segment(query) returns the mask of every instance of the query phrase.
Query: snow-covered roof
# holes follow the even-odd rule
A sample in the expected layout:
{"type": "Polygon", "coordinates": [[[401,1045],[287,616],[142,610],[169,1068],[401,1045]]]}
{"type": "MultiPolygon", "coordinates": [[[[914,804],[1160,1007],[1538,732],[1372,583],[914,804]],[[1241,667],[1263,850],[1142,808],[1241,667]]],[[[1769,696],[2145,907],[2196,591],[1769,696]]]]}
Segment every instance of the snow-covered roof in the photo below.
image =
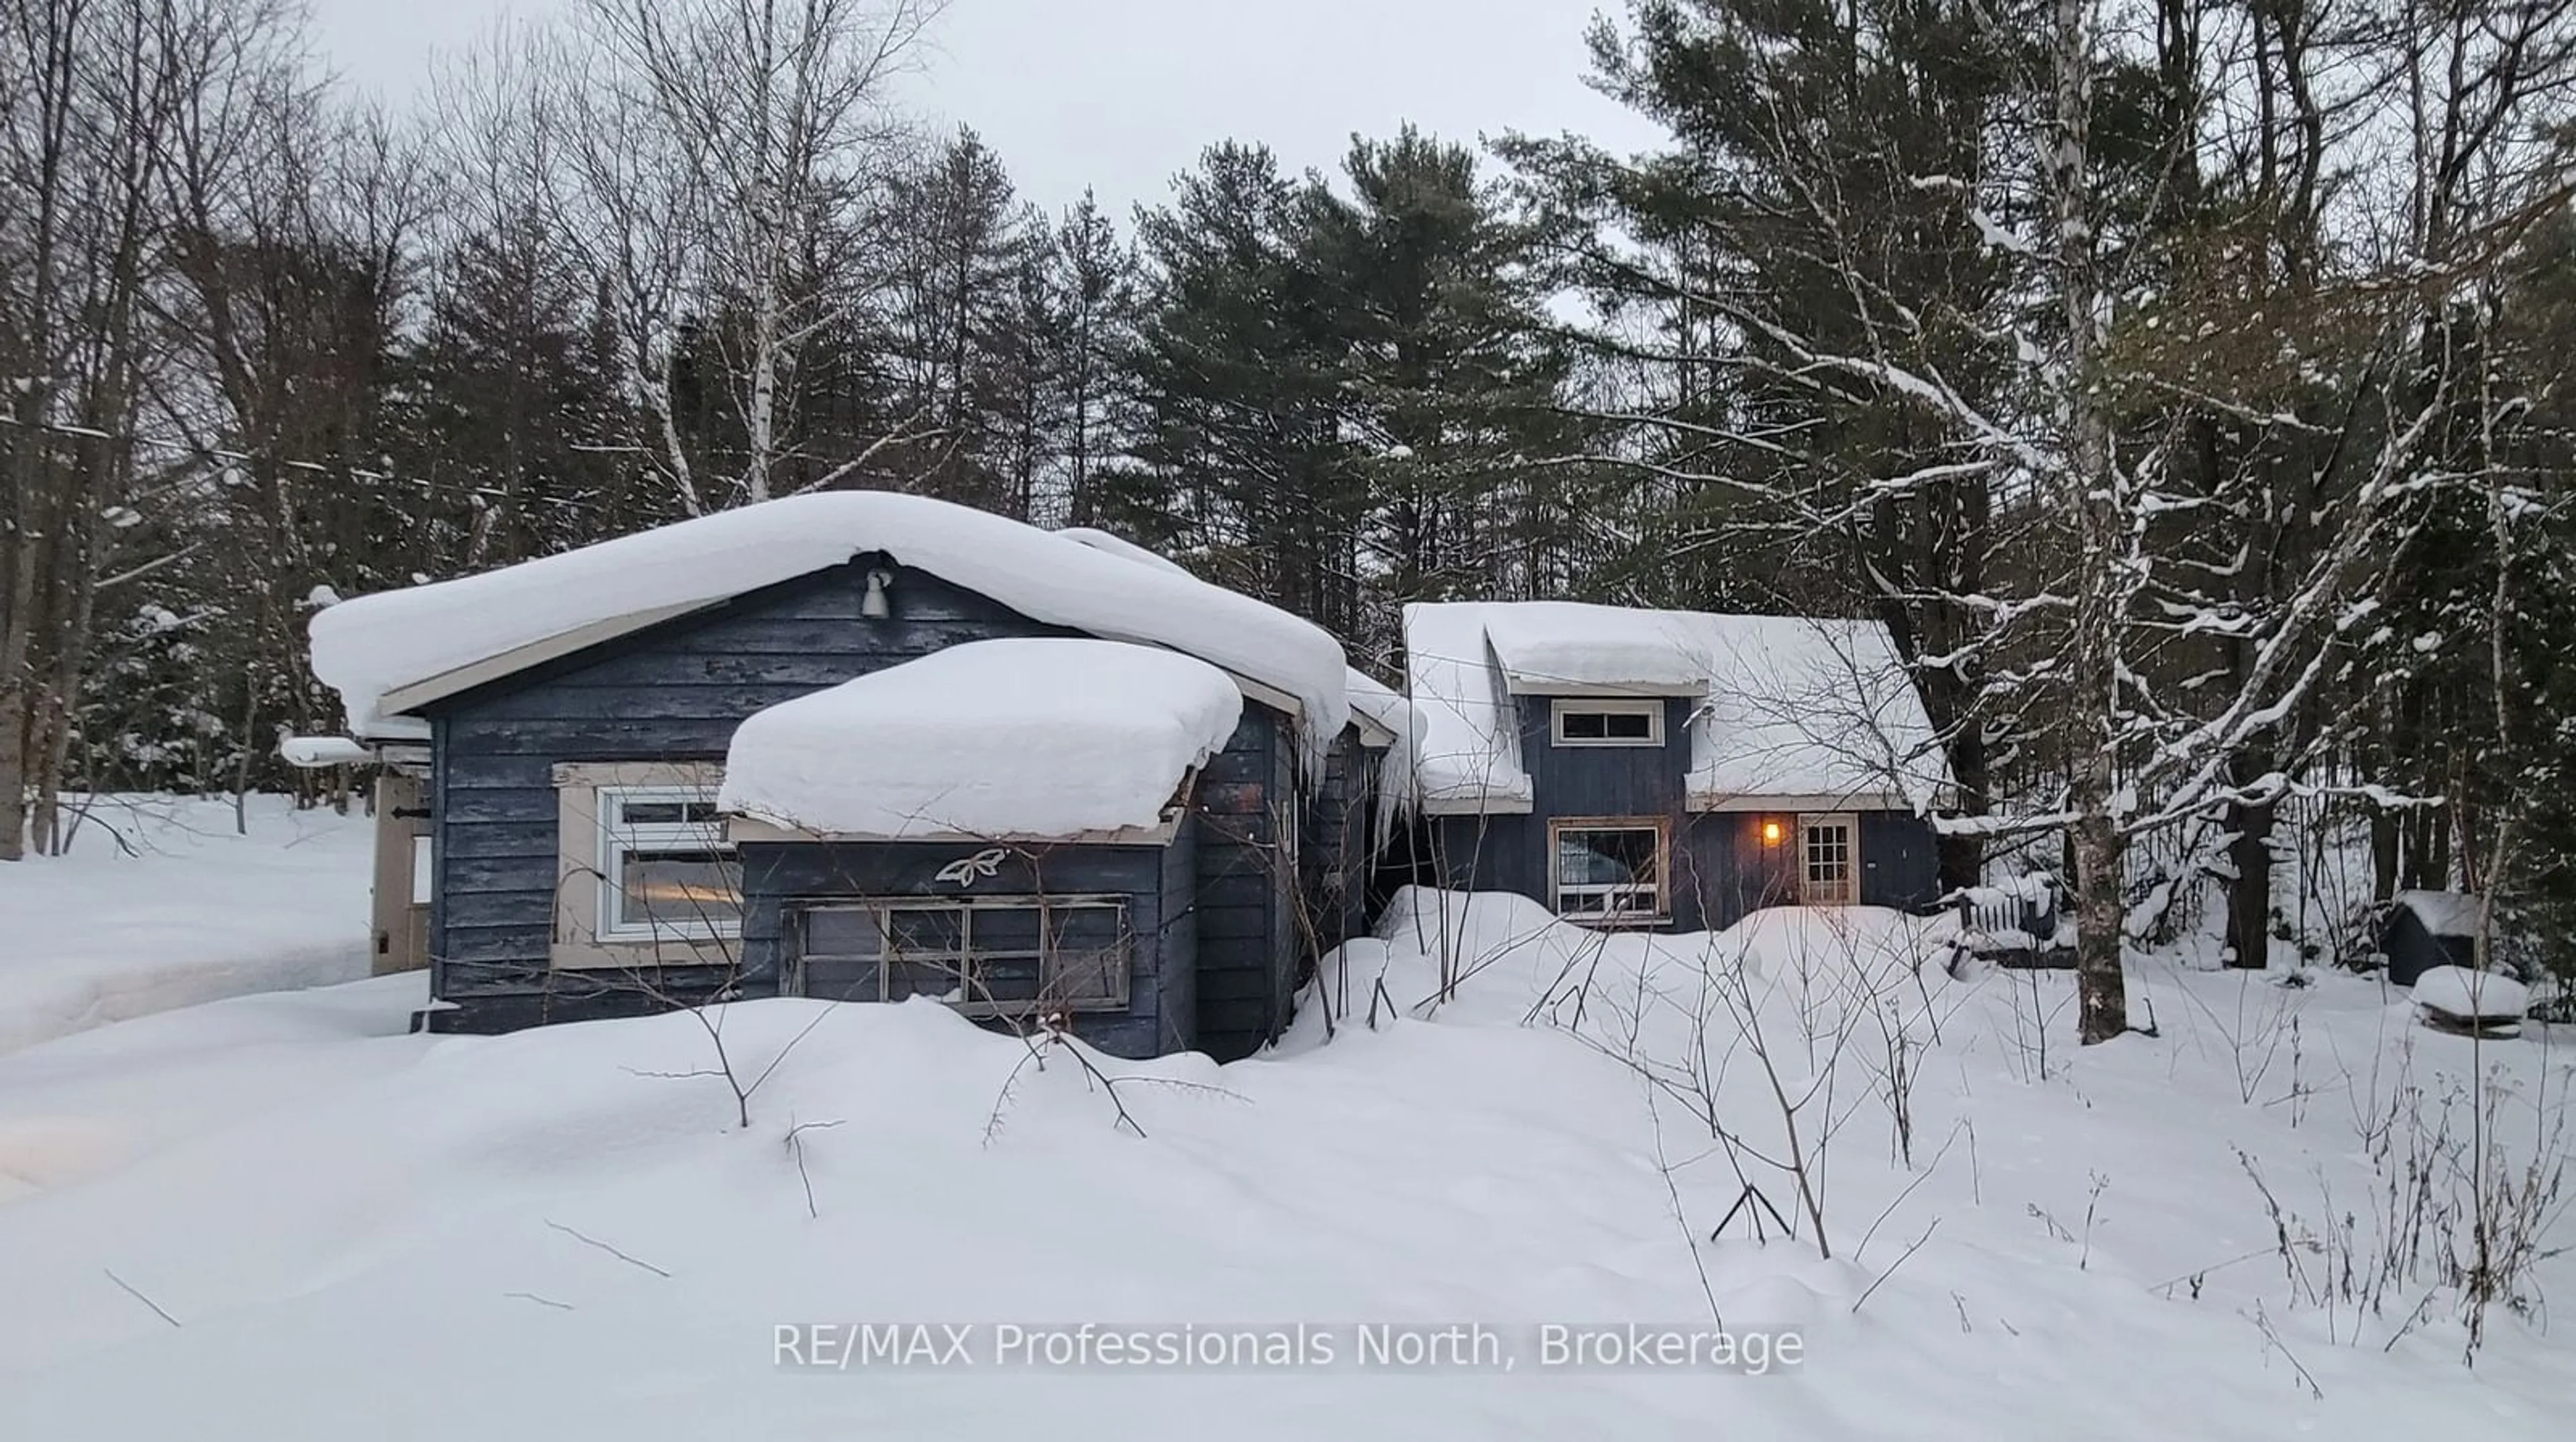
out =
{"type": "Polygon", "coordinates": [[[1108,638],[1167,646],[1283,693],[1302,707],[1309,745],[1325,746],[1347,721],[1347,670],[1340,645],[1319,627],[1251,597],[1007,518],[928,498],[873,491],[846,491],[786,498],[705,516],[481,574],[349,600],[317,611],[310,625],[314,673],[341,693],[355,734],[376,737],[401,728],[381,704],[388,695],[551,643],[586,643],[877,551],[1006,604],[1033,619],[1108,638]]]}
{"type": "Polygon", "coordinates": [[[2411,998],[2418,1006],[2456,1018],[2490,1021],[2518,1021],[2526,1015],[2530,1004],[2530,991],[2521,983],[2501,974],[2445,965],[2424,970],[2411,989],[2411,998]]]}
{"type": "Polygon", "coordinates": [[[1192,771],[1225,745],[1240,719],[1243,695],[1226,671],[1177,651],[1104,640],[1017,638],[965,643],[770,707],[741,722],[730,744],[719,803],[728,811],[784,828],[816,834],[884,838],[963,836],[1003,839],[1058,838],[1157,828],[1192,771]]]}
{"type": "Polygon", "coordinates": [[[2408,890],[2395,893],[2391,904],[2412,912],[2431,935],[2450,937],[2472,937],[2477,934],[2482,906],[2480,895],[2470,893],[2428,890],[2408,890]]]}
{"type": "Polygon", "coordinates": [[[1687,804],[1696,809],[1727,809],[1778,798],[1813,806],[1848,803],[1921,809],[1948,783],[1947,768],[1920,698],[1881,625],[1875,622],[1650,610],[1565,602],[1471,603],[1411,604],[1405,611],[1408,676],[1423,728],[1416,776],[1425,809],[1450,812],[1521,810],[1533,803],[1531,781],[1519,750],[1518,695],[1681,696],[1694,700],[1687,804]]]}
{"type": "MultiPolygon", "coordinates": [[[[1416,724],[1407,698],[1353,667],[1346,670],[1345,691],[1353,715],[1393,737],[1389,750],[1409,754],[1416,724]]],[[[1194,573],[1172,559],[1106,531],[1085,527],[1065,527],[1053,534],[1166,573],[1196,578],[1194,573]]]]}

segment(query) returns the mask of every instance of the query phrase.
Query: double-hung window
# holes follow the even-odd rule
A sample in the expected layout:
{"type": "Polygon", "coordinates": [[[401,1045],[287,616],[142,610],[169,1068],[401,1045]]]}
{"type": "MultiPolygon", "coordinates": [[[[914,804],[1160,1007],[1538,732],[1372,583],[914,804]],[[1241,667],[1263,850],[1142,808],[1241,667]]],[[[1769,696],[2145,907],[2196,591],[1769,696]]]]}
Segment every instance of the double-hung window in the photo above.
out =
{"type": "Polygon", "coordinates": [[[1660,820],[1564,820],[1552,824],[1552,875],[1555,911],[1571,920],[1618,924],[1659,920],[1668,915],[1666,884],[1666,830],[1660,820]]]}
{"type": "Polygon", "coordinates": [[[1024,1017],[1059,1011],[1123,1010],[1128,1004],[1132,939],[1124,896],[998,896],[971,898],[878,898],[812,903],[800,909],[797,924],[797,988],[803,995],[833,1000],[898,1001],[915,996],[933,996],[974,1017],[1024,1017]]]}
{"type": "Polygon", "coordinates": [[[687,786],[601,786],[597,791],[599,898],[598,939],[607,942],[641,942],[731,937],[740,934],[742,870],[718,810],[714,788],[687,786]]]}

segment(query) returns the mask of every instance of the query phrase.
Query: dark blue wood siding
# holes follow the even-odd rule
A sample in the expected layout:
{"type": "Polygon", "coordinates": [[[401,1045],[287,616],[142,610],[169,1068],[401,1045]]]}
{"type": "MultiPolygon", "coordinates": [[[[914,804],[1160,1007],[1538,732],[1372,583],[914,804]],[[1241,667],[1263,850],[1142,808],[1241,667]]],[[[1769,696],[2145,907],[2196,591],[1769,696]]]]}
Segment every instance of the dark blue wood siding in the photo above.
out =
{"type": "Polygon", "coordinates": [[[1552,738],[1552,696],[1534,695],[1518,697],[1522,758],[1542,814],[1554,817],[1679,817],[1683,803],[1690,750],[1688,720],[1694,703],[1685,698],[1663,698],[1665,742],[1659,746],[1556,746],[1552,738]]]}
{"type": "MultiPolygon", "coordinates": [[[[559,837],[551,766],[560,761],[721,760],[736,725],[755,710],[962,642],[996,637],[1072,635],[916,569],[896,566],[888,591],[891,618],[862,618],[865,566],[854,562],[771,587],[442,701],[427,710],[433,729],[433,995],[469,1014],[433,1017],[442,1028],[501,1029],[552,1019],[649,1011],[657,1002],[617,975],[554,970],[548,960],[559,837]]],[[[719,971],[670,968],[657,977],[656,988],[686,1001],[725,982],[719,971]]]]}
{"type": "Polygon", "coordinates": [[[1173,1050],[1202,1049],[1198,1020],[1200,957],[1197,909],[1198,851],[1202,828],[1197,815],[1185,816],[1171,844],[1162,849],[1159,884],[1160,906],[1157,918],[1161,956],[1159,1032],[1160,1044],[1153,1053],[1129,1053],[1133,1055],[1156,1055],[1173,1050]]]}
{"type": "Polygon", "coordinates": [[[1356,727],[1346,728],[1328,757],[1321,782],[1312,789],[1301,830],[1302,861],[1307,895],[1312,898],[1313,945],[1320,953],[1363,931],[1367,923],[1367,876],[1376,847],[1377,769],[1386,753],[1361,746],[1356,727]]]}
{"type": "Polygon", "coordinates": [[[1856,815],[1861,868],[1859,898],[1862,903],[1923,912],[1937,906],[1942,893],[1939,877],[1938,836],[1930,820],[1902,811],[1863,811],[1856,815]]]}
{"type": "MultiPolygon", "coordinates": [[[[1685,813],[1691,702],[1668,698],[1664,747],[1559,747],[1552,744],[1551,698],[1519,697],[1522,756],[1531,775],[1536,805],[1530,814],[1433,817],[1402,844],[1414,850],[1413,874],[1454,887],[1515,892],[1551,904],[1550,823],[1557,819],[1663,818],[1671,827],[1671,927],[1678,930],[1727,928],[1758,907],[1795,903],[1799,892],[1796,813],[1685,813]],[[1781,842],[1766,845],[1761,832],[1766,820],[1781,825],[1781,842]]],[[[1920,910],[1935,905],[1939,896],[1937,838],[1930,821],[1901,811],[1854,812],[1861,866],[1859,900],[1865,904],[1920,910]]]]}
{"type": "Polygon", "coordinates": [[[1301,948],[1295,916],[1296,868],[1282,863],[1278,850],[1280,809],[1305,805],[1295,785],[1294,741],[1286,717],[1266,706],[1250,702],[1229,744],[1203,768],[1194,809],[1202,821],[1197,842],[1198,1037],[1200,1049],[1222,1061],[1248,1055],[1275,1037],[1287,1024],[1301,948]]]}
{"type": "Polygon", "coordinates": [[[977,878],[970,889],[936,879],[941,868],[987,849],[979,842],[828,843],[746,843],[742,848],[745,902],[743,953],[746,990],[758,994],[797,990],[792,917],[799,904],[852,898],[1065,895],[1124,896],[1133,937],[1127,1010],[1076,1014],[1074,1033],[1104,1051],[1127,1057],[1149,1057],[1192,1047],[1195,1038],[1194,935],[1186,904],[1192,850],[1186,833],[1169,847],[1065,844],[1012,848],[993,876],[977,878]],[[1177,873],[1185,898],[1174,902],[1166,891],[1177,873]]]}

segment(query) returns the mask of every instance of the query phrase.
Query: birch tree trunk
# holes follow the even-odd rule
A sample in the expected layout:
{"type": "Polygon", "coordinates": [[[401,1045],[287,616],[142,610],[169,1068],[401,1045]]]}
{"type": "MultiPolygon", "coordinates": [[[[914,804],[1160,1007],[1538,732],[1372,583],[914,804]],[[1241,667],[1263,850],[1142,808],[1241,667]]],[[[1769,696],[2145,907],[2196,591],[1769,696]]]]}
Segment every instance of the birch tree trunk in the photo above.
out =
{"type": "Polygon", "coordinates": [[[2079,1037],[2087,1045],[2108,1041],[2127,1029],[2122,949],[2126,841],[2119,812],[2121,563],[2124,541],[2120,477],[2108,404],[2099,385],[2109,311],[2090,208],[2089,112],[2095,0],[2054,0],[2051,33],[2053,116],[2046,167],[2056,233],[2055,258],[2065,336],[2062,364],[2054,378],[2065,433],[2066,483],[2077,532],[2074,620],[2069,654],[2076,753],[2070,759],[2071,846],[2076,868],[2079,1037]]]}

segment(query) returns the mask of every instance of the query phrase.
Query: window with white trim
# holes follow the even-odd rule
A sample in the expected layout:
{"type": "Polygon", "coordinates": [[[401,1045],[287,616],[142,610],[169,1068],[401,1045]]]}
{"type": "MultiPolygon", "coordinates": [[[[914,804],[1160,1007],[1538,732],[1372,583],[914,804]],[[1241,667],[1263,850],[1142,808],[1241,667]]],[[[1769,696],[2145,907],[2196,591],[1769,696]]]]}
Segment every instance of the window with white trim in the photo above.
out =
{"type": "Polygon", "coordinates": [[[1556,913],[1571,920],[1609,922],[1658,920],[1669,914],[1666,893],[1666,829],[1660,820],[1556,822],[1552,826],[1551,876],[1556,913]]]}
{"type": "Polygon", "coordinates": [[[968,898],[877,898],[811,903],[800,908],[796,920],[797,990],[805,996],[836,1000],[899,1001],[915,996],[934,996],[971,1017],[1028,1016],[1057,1011],[1123,1011],[1128,1005],[1133,942],[1124,896],[999,896],[968,898]]]}
{"type": "Polygon", "coordinates": [[[1555,698],[1552,703],[1552,744],[1565,747],[1606,746],[1661,746],[1664,742],[1664,703],[1658,699],[1555,698]]]}
{"type": "Polygon", "coordinates": [[[742,875],[734,845],[728,840],[713,786],[601,786],[596,792],[599,886],[598,940],[606,942],[639,942],[736,937],[740,931],[742,875]]]}

